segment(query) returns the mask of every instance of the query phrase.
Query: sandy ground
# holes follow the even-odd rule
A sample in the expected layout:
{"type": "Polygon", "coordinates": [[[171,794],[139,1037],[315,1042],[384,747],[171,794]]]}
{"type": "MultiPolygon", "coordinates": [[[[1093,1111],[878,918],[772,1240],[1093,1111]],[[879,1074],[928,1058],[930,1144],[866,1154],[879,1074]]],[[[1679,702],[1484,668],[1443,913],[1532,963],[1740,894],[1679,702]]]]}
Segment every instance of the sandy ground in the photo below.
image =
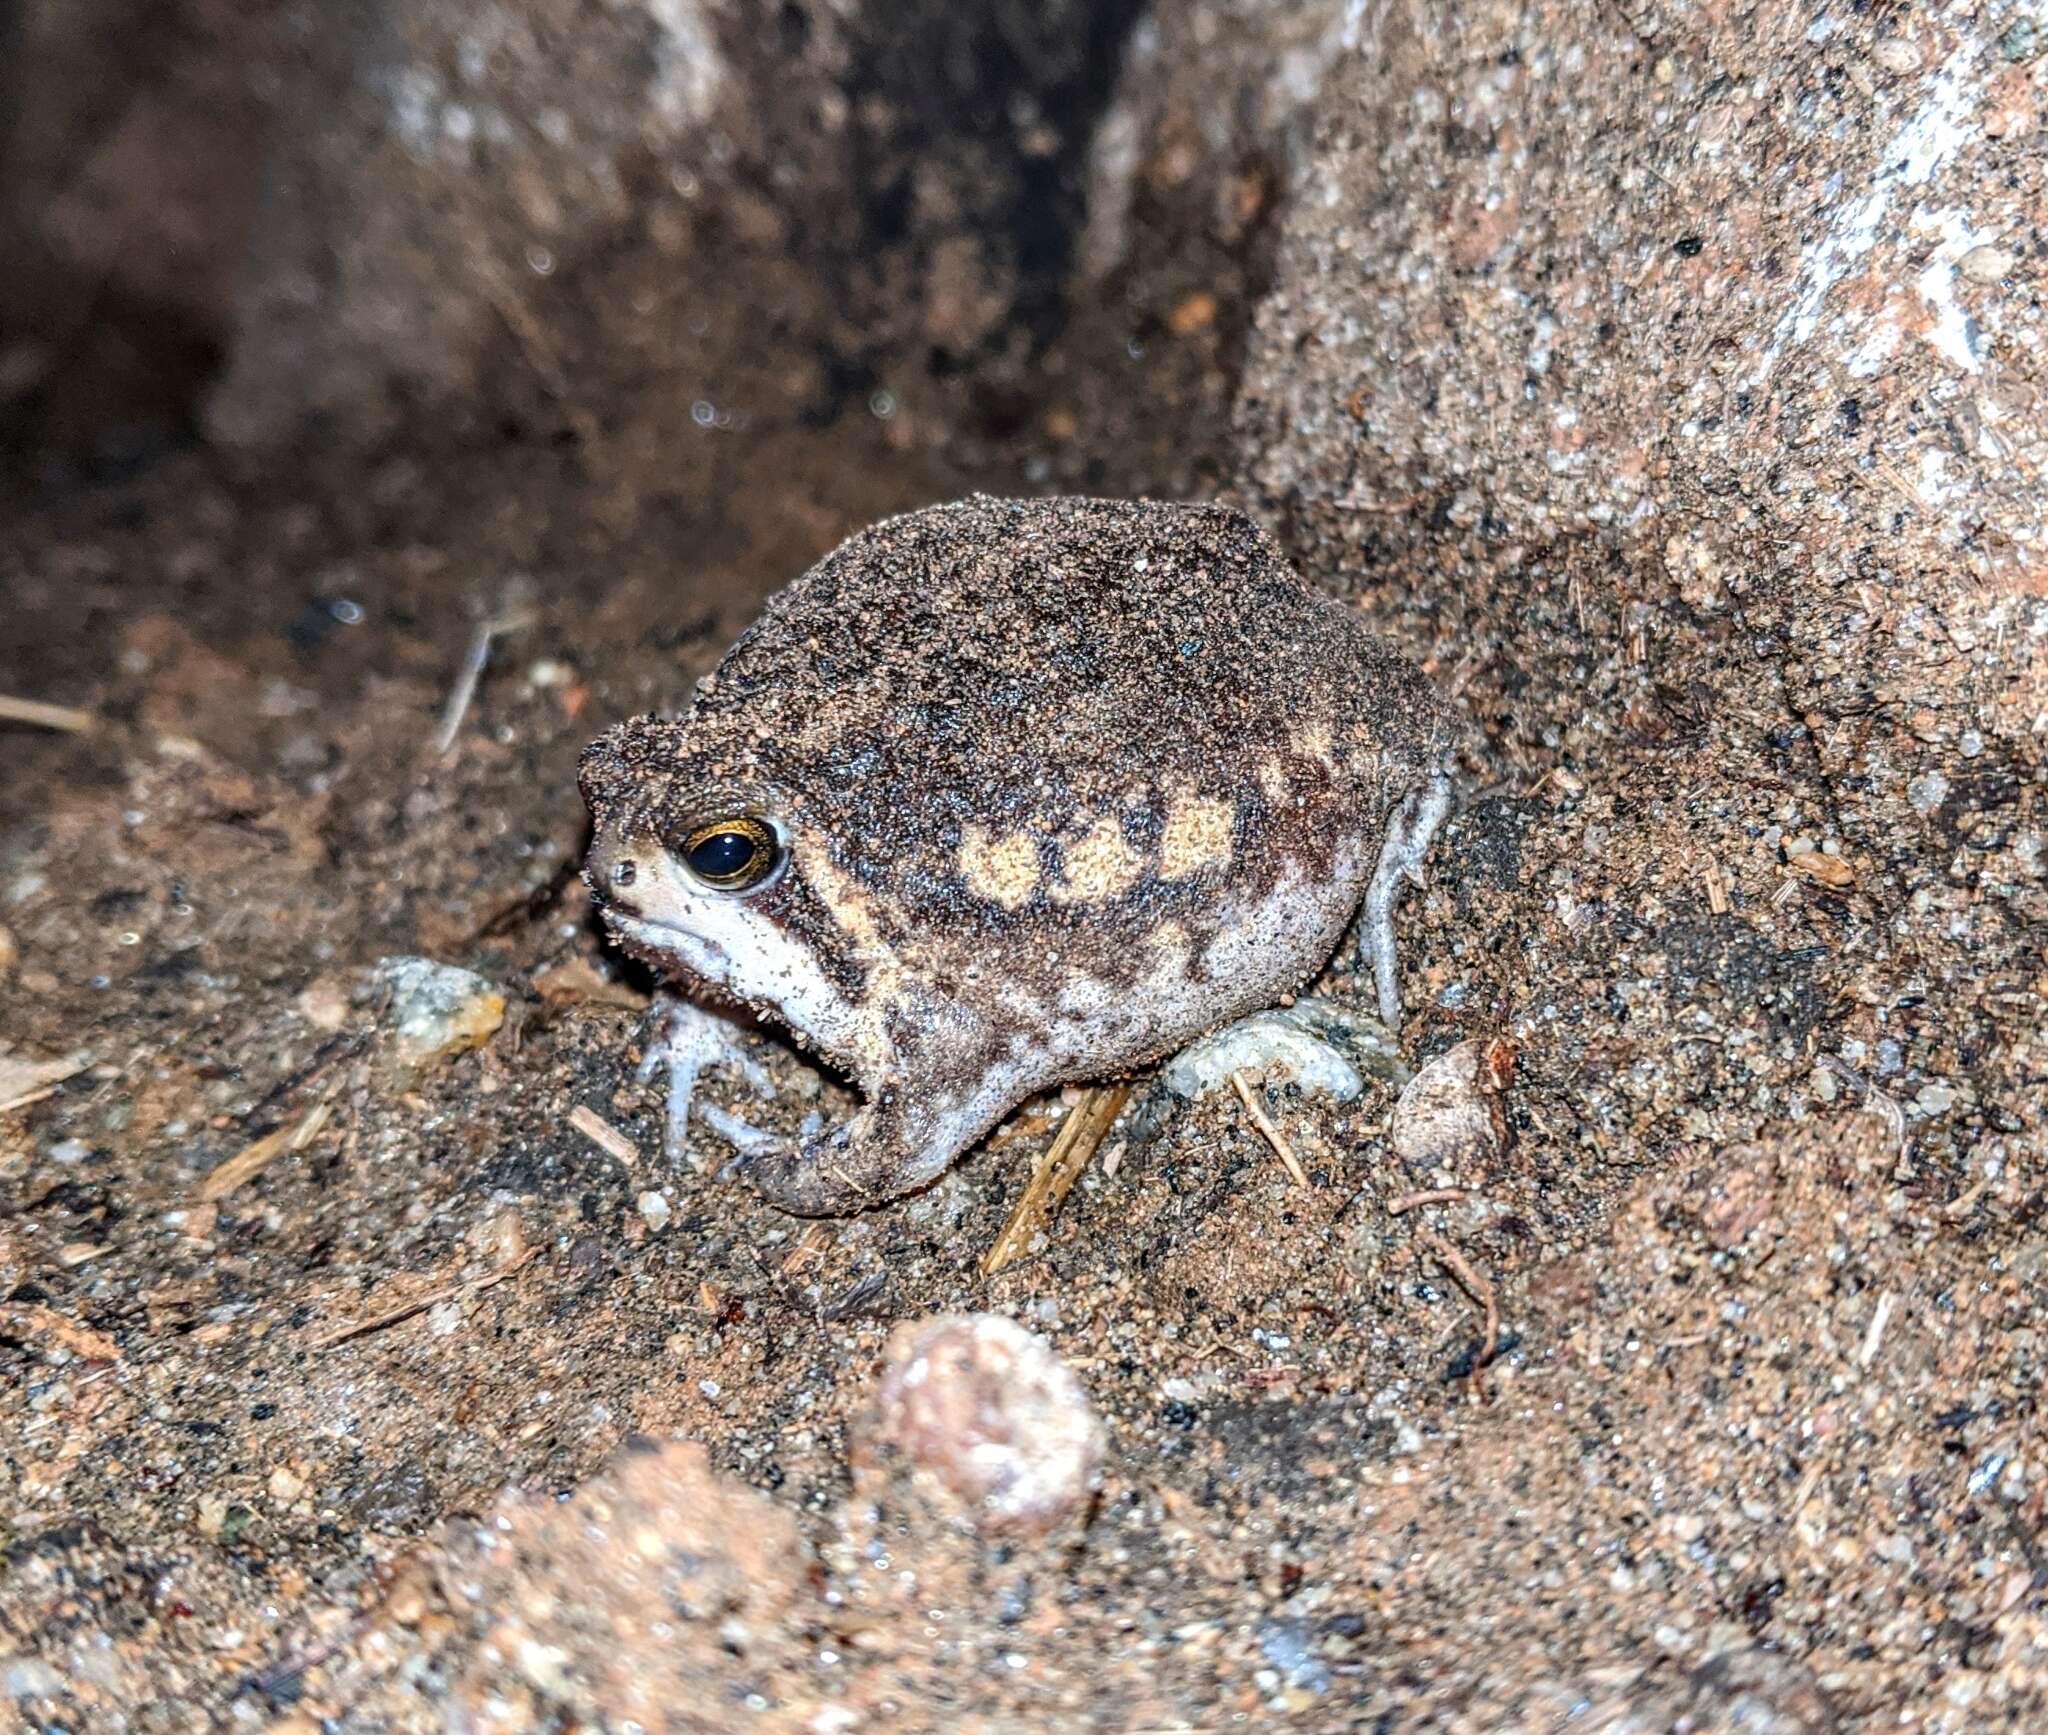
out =
{"type": "MultiPolygon", "coordinates": [[[[738,280],[678,353],[716,356],[733,421],[629,411],[648,357],[622,353],[561,385],[512,372],[500,421],[332,452],[172,453],[135,476],[15,496],[1,562],[0,690],[80,706],[90,730],[9,730],[0,769],[0,1280],[0,1715],[35,1730],[727,1729],[2024,1730],[2048,1720],[2048,1544],[2042,1532],[2041,791],[2002,667],[1868,649],[1896,623],[1841,633],[1784,570],[1742,591],[1723,576],[1756,549],[1670,556],[1683,582],[1592,530],[1530,531],[1531,484],[1487,522],[1433,471],[1365,500],[1330,486],[1362,361],[1291,364],[1302,328],[1334,321],[1324,219],[1306,206],[1278,251],[1279,294],[1254,309],[1271,260],[1242,231],[1099,278],[1025,376],[881,380],[829,417],[781,337],[815,315],[816,284],[738,280]],[[855,1220],[806,1226],[661,1151],[659,1093],[633,1072],[648,982],[605,950],[579,883],[575,756],[610,721],[678,701],[774,586],[873,516],[975,487],[1235,495],[1431,668],[1461,709],[1460,805],[1401,915],[1409,1064],[1481,1043],[1492,1089],[1459,1137],[1411,1137],[1383,1081],[1346,1106],[1273,1084],[1254,1101],[1304,1171],[1297,1181],[1236,1095],[1164,1104],[1148,1081],[1039,1244],[993,1278],[978,1270],[1072,1098],[1032,1105],[928,1193],[855,1220]],[[991,1530],[939,1485],[969,1422],[912,1429],[882,1394],[907,1321],[986,1311],[1026,1326],[1075,1377],[1102,1429],[1099,1486],[1036,1530],[991,1530]],[[475,1047],[407,1064],[384,959],[456,964],[485,984],[475,1047]],[[475,697],[439,738],[465,650],[498,627],[475,697]]],[[[1051,1375],[995,1379],[975,1400],[1021,1430],[1080,1423],[1051,1375]]],[[[783,1122],[841,1095],[762,1033],[783,1122]]],[[[629,248],[576,293],[625,306],[670,268],[629,248]]],[[[1362,1006],[1370,986],[1337,971],[1317,991],[1362,1006]]]]}

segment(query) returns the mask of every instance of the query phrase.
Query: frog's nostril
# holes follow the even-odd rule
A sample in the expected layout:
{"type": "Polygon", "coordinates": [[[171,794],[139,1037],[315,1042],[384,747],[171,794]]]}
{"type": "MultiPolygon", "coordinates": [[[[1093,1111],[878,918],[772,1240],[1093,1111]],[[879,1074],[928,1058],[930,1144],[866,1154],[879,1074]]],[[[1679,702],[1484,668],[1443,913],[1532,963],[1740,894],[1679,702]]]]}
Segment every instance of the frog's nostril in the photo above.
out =
{"type": "Polygon", "coordinates": [[[634,886],[640,877],[640,865],[636,854],[630,852],[630,842],[613,831],[605,830],[593,841],[585,863],[586,878],[598,903],[610,906],[625,903],[627,888],[634,886]]]}

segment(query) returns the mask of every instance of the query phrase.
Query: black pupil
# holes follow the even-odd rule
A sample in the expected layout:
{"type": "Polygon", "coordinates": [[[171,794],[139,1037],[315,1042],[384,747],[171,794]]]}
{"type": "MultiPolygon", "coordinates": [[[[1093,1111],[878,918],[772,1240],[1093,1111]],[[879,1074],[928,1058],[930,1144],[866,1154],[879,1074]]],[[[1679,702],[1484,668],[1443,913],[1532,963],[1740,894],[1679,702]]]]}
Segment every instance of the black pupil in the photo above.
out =
{"type": "Polygon", "coordinates": [[[734,878],[744,873],[752,864],[759,846],[755,838],[744,832],[733,830],[713,832],[689,850],[687,858],[691,869],[706,879],[716,882],[734,878]]]}

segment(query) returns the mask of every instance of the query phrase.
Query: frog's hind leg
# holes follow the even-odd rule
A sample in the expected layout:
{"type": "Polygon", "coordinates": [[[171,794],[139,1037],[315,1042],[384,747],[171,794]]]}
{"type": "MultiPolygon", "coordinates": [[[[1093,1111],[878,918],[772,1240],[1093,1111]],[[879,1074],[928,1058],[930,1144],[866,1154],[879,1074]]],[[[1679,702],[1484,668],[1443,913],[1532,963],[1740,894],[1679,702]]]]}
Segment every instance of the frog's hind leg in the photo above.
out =
{"type": "Polygon", "coordinates": [[[1434,835],[1453,805],[1452,786],[1447,769],[1440,765],[1423,784],[1408,795],[1392,814],[1377,864],[1365,895],[1358,933],[1358,962],[1362,969],[1369,961],[1375,981],[1381,1020],[1390,1029],[1399,1028],[1400,1002],[1393,923],[1393,912],[1403,877],[1424,885],[1421,865],[1434,835]]]}

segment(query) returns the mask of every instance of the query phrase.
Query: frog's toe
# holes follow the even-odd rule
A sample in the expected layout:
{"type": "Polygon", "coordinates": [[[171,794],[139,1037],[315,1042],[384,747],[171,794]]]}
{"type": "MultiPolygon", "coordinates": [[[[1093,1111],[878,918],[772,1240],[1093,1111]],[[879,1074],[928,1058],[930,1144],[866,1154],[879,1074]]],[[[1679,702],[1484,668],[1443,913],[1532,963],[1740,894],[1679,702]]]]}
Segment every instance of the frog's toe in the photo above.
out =
{"type": "Polygon", "coordinates": [[[741,1160],[756,1157],[785,1147],[789,1141],[781,1135],[757,1127],[713,1102],[706,1101],[697,1112],[705,1125],[735,1150],[741,1160]]]}
{"type": "Polygon", "coordinates": [[[666,1075],[664,1150],[672,1162],[690,1161],[687,1136],[693,1108],[714,1131],[739,1147],[742,1143],[728,1128],[751,1134],[755,1130],[711,1103],[696,1104],[697,1087],[704,1071],[715,1064],[731,1067],[762,1098],[773,1096],[773,1085],[765,1068],[741,1046],[737,1027],[729,1021],[665,990],[658,996],[650,1014],[650,1035],[637,1075],[644,1080],[664,1071],[666,1075]]]}
{"type": "Polygon", "coordinates": [[[1421,868],[1433,837],[1452,807],[1452,787],[1448,772],[1440,767],[1402,802],[1391,817],[1376,867],[1365,896],[1358,940],[1358,962],[1373,969],[1381,1019],[1390,1029],[1399,1027],[1400,1003],[1393,912],[1401,883],[1405,878],[1419,887],[1427,884],[1421,868]]]}

